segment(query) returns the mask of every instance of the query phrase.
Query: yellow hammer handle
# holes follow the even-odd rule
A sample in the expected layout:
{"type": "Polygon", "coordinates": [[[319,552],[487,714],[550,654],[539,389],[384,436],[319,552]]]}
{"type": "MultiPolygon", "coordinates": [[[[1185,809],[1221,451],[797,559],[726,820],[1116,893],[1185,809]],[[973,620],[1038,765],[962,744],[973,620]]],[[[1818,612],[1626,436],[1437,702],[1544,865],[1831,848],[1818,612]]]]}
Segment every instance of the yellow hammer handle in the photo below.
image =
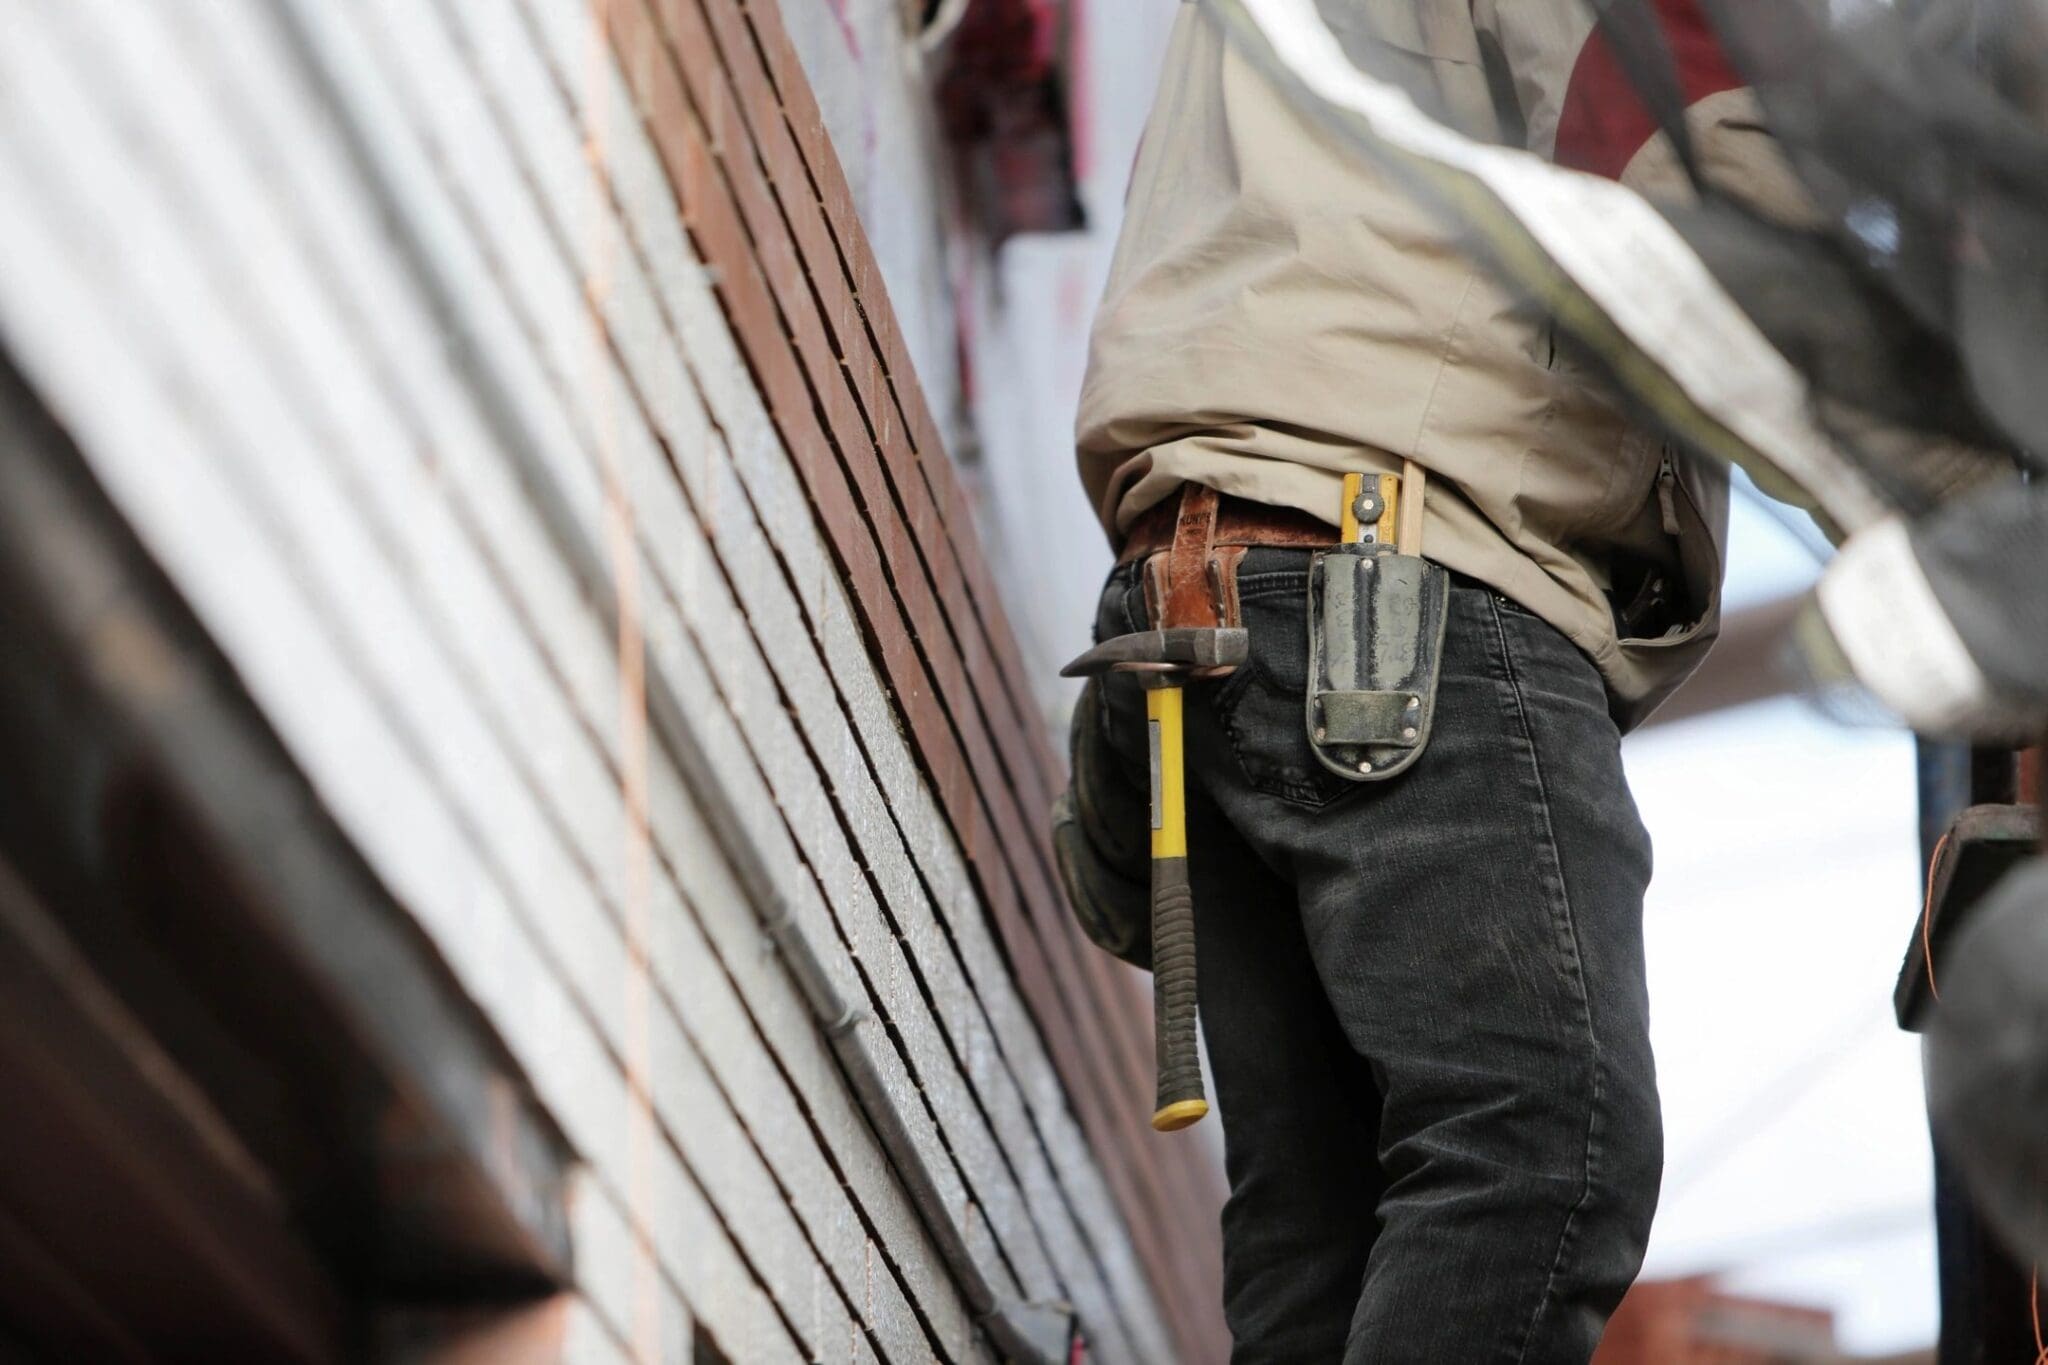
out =
{"type": "Polygon", "coordinates": [[[1159,1131],[1174,1131],[1200,1120],[1208,1110],[1197,1045],[1197,956],[1192,893],[1188,875],[1184,767],[1184,691],[1179,685],[1162,685],[1147,689],[1147,708],[1153,768],[1152,897],[1157,1093],[1153,1125],[1159,1131]]]}

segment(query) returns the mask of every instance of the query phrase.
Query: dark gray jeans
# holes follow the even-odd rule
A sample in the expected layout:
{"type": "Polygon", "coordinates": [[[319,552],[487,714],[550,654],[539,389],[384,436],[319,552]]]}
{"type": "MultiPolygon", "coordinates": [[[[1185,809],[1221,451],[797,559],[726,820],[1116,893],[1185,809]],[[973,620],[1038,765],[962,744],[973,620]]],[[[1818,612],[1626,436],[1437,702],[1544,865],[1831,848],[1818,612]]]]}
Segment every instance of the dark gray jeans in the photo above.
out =
{"type": "MultiPolygon", "coordinates": [[[[1226,1144],[1230,1196],[1224,1212],[1225,1308],[1239,1362],[1586,1362],[1640,1263],[1659,1185],[1663,1144],[1648,1029],[1640,921],[1651,850],[1627,787],[1601,681],[1590,662],[1550,625],[1467,579],[1454,586],[1435,736],[1412,770],[1384,784],[1353,784],[1319,767],[1304,736],[1306,551],[1268,549],[1247,556],[1239,586],[1253,659],[1230,678],[1193,687],[1187,707],[1191,870],[1197,905],[1201,1017],[1226,1144]]],[[[1110,731],[1135,780],[1144,780],[1142,693],[1124,674],[1103,690],[1110,731]]],[[[1135,567],[1111,576],[1096,628],[1103,637],[1146,627],[1135,567]]]]}

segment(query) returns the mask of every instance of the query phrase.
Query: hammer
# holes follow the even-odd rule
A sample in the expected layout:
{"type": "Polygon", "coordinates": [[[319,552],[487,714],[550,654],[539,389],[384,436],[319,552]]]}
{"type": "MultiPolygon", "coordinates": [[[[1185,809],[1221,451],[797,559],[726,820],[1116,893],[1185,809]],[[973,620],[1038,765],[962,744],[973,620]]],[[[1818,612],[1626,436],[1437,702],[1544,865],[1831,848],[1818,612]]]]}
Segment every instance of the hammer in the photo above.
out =
{"type": "Polygon", "coordinates": [[[1205,677],[1232,670],[1248,656],[1248,633],[1242,628],[1175,627],[1134,633],[1106,640],[1062,669],[1062,677],[1087,677],[1109,672],[1137,672],[1146,690],[1150,762],[1151,818],[1151,893],[1157,1094],[1152,1126],[1161,1133],[1180,1130],[1200,1120],[1208,1111],[1197,1046],[1197,976],[1193,899],[1188,875],[1183,756],[1183,681],[1190,675],[1205,677]]]}

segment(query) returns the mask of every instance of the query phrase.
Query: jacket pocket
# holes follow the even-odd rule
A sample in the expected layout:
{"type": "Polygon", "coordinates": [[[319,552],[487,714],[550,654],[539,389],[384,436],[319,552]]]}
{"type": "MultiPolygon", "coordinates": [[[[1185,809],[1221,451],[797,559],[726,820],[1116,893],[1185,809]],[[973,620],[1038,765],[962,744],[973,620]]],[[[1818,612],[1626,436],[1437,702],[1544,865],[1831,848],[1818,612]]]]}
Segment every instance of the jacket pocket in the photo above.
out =
{"type": "MultiPolygon", "coordinates": [[[[1354,0],[1343,7],[1345,15],[1356,13],[1360,18],[1352,22],[1366,37],[1412,55],[1476,66],[1481,60],[1477,32],[1466,5],[1459,0],[1354,0]]],[[[1328,20],[1334,28],[1345,21],[1333,15],[1328,20]]]]}
{"type": "Polygon", "coordinates": [[[1722,564],[1718,541],[1688,485],[1676,466],[1676,458],[1667,450],[1658,470],[1655,486],[1659,509],[1677,546],[1680,563],[1678,571],[1687,600],[1682,625],[1660,636],[1623,636],[1617,641],[1622,651],[1642,658],[1695,648],[1702,656],[1718,631],[1722,564]]]}
{"type": "MultiPolygon", "coordinates": [[[[1459,110],[1456,122],[1468,122],[1481,111],[1469,107],[1484,87],[1477,36],[1459,0],[1345,0],[1321,6],[1323,17],[1351,61],[1375,77],[1399,84],[1428,111],[1441,116],[1459,110]]],[[[1491,135],[1491,129],[1475,126],[1465,131],[1491,135]]]]}

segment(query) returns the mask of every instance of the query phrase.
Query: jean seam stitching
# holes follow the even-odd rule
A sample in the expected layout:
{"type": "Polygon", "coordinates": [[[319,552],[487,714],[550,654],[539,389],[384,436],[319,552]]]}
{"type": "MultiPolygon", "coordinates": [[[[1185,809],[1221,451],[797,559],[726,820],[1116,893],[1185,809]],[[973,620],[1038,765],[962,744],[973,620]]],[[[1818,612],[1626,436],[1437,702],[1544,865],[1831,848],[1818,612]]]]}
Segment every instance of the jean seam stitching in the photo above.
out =
{"type": "Polygon", "coordinates": [[[1260,600],[1293,592],[1306,592],[1309,577],[1305,570],[1283,570],[1237,575],[1236,584],[1239,600],[1260,600]]]}
{"type": "Polygon", "coordinates": [[[1515,722],[1528,755],[1542,816],[1550,879],[1554,883],[1556,903],[1561,901],[1572,974],[1582,1024],[1592,1048],[1591,1092],[1582,1162],[1583,1176],[1580,1192],[1567,1212],[1544,1287],[1525,1329],[1515,1360],[1525,1362],[1536,1331],[1555,1296],[1558,1279],[1573,1242],[1578,1217],[1590,1199],[1596,1182],[1599,1120],[1603,1086],[1598,1039],[1593,1024],[1569,888],[1565,881],[1542,766],[1522,693],[1521,682],[1498,603],[1489,600],[1489,614],[1500,650],[1515,722]]]}

